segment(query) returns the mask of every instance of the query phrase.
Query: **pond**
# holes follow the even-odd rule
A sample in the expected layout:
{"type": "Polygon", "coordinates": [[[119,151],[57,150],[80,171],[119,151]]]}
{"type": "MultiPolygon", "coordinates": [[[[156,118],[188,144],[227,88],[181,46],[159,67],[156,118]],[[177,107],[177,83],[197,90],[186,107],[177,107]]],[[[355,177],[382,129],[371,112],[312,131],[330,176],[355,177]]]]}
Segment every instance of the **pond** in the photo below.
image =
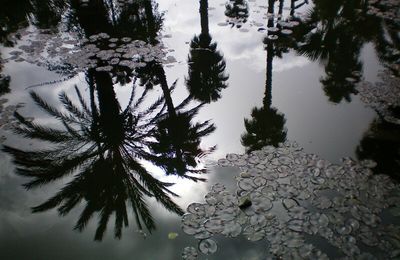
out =
{"type": "Polygon", "coordinates": [[[0,12],[0,243],[0,259],[182,259],[383,259],[400,257],[400,58],[400,3],[395,0],[313,0],[67,0],[4,0],[0,12]]]}

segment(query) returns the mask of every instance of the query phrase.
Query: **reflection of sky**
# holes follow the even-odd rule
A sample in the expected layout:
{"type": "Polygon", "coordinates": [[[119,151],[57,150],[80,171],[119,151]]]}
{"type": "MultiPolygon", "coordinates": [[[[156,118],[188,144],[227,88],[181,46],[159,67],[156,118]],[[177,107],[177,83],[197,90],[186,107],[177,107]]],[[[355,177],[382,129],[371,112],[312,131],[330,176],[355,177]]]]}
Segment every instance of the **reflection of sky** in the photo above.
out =
{"type": "MultiPolygon", "coordinates": [[[[113,239],[113,218],[111,219],[105,239],[100,243],[92,243],[96,221],[96,217],[82,234],[71,230],[81,209],[76,209],[67,217],[62,218],[56,217],[55,211],[31,215],[28,208],[46,199],[57,190],[58,186],[26,192],[20,185],[24,181],[12,174],[12,166],[4,154],[0,153],[0,259],[178,259],[183,246],[196,244],[180,231],[179,218],[168,213],[158,205],[153,205],[152,209],[159,228],[153,235],[143,239],[140,234],[136,233],[133,219],[130,220],[130,228],[123,231],[123,239],[119,241],[113,239]],[[176,240],[167,240],[168,232],[176,232],[180,234],[176,240]]],[[[289,139],[297,141],[309,152],[316,153],[335,162],[342,156],[354,156],[355,149],[374,115],[369,109],[365,109],[358,99],[354,98],[352,102],[336,105],[330,103],[324,94],[319,80],[323,74],[323,68],[318,64],[289,52],[283,59],[274,58],[273,68],[273,105],[285,115],[289,139]]],[[[204,140],[203,146],[208,147],[217,144],[218,150],[211,156],[215,158],[221,157],[228,152],[243,152],[244,148],[240,145],[240,136],[245,132],[243,119],[249,117],[252,107],[261,107],[265,86],[266,53],[261,42],[262,36],[253,26],[247,34],[233,28],[217,26],[217,23],[225,21],[223,1],[209,1],[209,6],[217,9],[210,11],[210,31],[220,50],[226,59],[227,71],[230,76],[228,88],[222,91],[222,99],[204,107],[197,118],[198,122],[211,118],[217,127],[216,131],[204,140]]],[[[177,89],[173,95],[176,104],[187,95],[184,84],[184,78],[187,74],[187,66],[186,62],[189,48],[188,44],[194,35],[200,33],[200,19],[198,13],[198,1],[177,0],[175,1],[159,1],[161,11],[167,9],[164,30],[173,36],[164,40],[167,46],[176,50],[174,54],[179,63],[166,70],[169,83],[179,79],[177,89]]],[[[2,73],[12,76],[11,87],[13,94],[8,96],[10,103],[27,102],[22,112],[36,117],[43,122],[48,120],[38,108],[28,101],[27,86],[41,82],[55,80],[57,76],[41,68],[23,63],[7,63],[2,73]]],[[[173,180],[179,182],[171,189],[182,196],[178,201],[185,208],[189,202],[201,200],[210,184],[217,181],[233,182],[231,176],[238,173],[231,169],[210,171],[208,184],[198,184],[172,177],[163,177],[163,180],[173,180]]],[[[73,84],[84,85],[84,75],[80,75],[66,82],[35,88],[50,103],[57,104],[57,95],[61,88],[71,91],[73,84]]],[[[244,255],[253,253],[240,250],[244,241],[222,241],[224,250],[208,259],[238,259],[239,252],[244,255]]],[[[371,46],[367,46],[362,52],[367,79],[374,79],[378,66],[371,46]]],[[[129,96],[129,89],[125,86],[117,92],[123,103],[129,96]]],[[[14,137],[7,142],[23,147],[26,143],[22,140],[14,137]]],[[[254,8],[250,4],[250,15],[254,15],[254,8]]]]}
{"type": "MultiPolygon", "coordinates": [[[[305,147],[308,152],[317,153],[326,158],[335,161],[344,156],[355,156],[355,148],[375,115],[372,111],[363,107],[356,97],[353,102],[336,105],[329,102],[323,91],[319,81],[323,74],[323,67],[317,62],[311,62],[306,58],[291,52],[283,55],[283,59],[274,58],[273,67],[273,105],[285,114],[286,122],[288,129],[288,139],[295,140],[305,147]]],[[[210,33],[218,44],[218,49],[223,53],[226,60],[227,70],[230,76],[228,88],[222,91],[222,99],[205,107],[200,115],[201,119],[206,120],[212,115],[213,121],[217,127],[216,132],[205,140],[211,145],[217,143],[219,149],[214,153],[215,157],[219,157],[228,152],[240,152],[244,150],[240,143],[240,136],[244,131],[243,118],[248,118],[253,107],[262,105],[265,83],[266,53],[263,49],[262,39],[263,35],[257,31],[257,27],[251,25],[253,21],[260,22],[264,10],[255,7],[256,3],[250,3],[250,13],[249,22],[244,26],[250,30],[246,34],[235,28],[217,26],[219,22],[225,21],[223,1],[212,1],[208,6],[218,8],[209,11],[210,33]]],[[[200,33],[200,16],[194,16],[192,11],[180,11],[182,6],[187,10],[198,10],[198,1],[182,1],[171,2],[167,1],[159,4],[161,9],[173,8],[168,11],[165,22],[165,31],[174,37],[165,40],[168,46],[175,46],[177,60],[183,62],[170,70],[170,82],[177,78],[181,79],[187,74],[185,62],[187,58],[188,44],[195,33],[200,33]]],[[[370,79],[379,67],[375,62],[376,58],[370,46],[363,50],[364,69],[370,79]]],[[[179,83],[182,89],[184,81],[180,79],[179,83]]]]}

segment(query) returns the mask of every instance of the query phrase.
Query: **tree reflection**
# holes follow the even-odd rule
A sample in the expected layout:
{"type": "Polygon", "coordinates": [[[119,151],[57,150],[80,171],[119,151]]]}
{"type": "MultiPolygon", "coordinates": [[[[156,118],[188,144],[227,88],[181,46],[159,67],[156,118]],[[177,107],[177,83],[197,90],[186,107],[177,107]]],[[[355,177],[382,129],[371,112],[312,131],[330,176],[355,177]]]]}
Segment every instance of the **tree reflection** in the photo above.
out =
{"type": "Polygon", "coordinates": [[[399,52],[400,48],[400,38],[396,32],[399,28],[395,21],[378,17],[368,11],[369,5],[373,5],[363,1],[338,1],[316,0],[315,5],[304,20],[301,26],[302,32],[297,39],[300,43],[297,48],[297,52],[313,60],[319,60],[325,67],[325,75],[321,80],[325,92],[331,102],[335,103],[339,103],[345,100],[350,102],[352,94],[356,94],[355,85],[361,78],[362,75],[363,65],[360,59],[360,53],[362,48],[366,42],[372,42],[375,48],[380,60],[385,62],[387,66],[396,72],[396,61],[400,56],[399,52]]]}
{"type": "Polygon", "coordinates": [[[2,8],[0,8],[0,42],[6,46],[13,46],[14,43],[12,39],[9,38],[9,35],[15,32],[19,29],[28,26],[28,17],[32,10],[32,6],[31,1],[27,0],[16,1],[12,0],[6,0],[2,2],[2,8]]]}
{"type": "Polygon", "coordinates": [[[175,107],[172,100],[171,93],[175,87],[176,81],[170,89],[168,87],[164,70],[160,66],[158,76],[165,100],[168,112],[163,119],[158,122],[155,134],[156,142],[153,142],[150,147],[157,156],[152,159],[155,164],[165,169],[167,174],[175,174],[179,176],[191,179],[195,181],[204,179],[193,176],[189,176],[188,173],[201,173],[204,169],[197,169],[197,158],[203,154],[211,152],[213,148],[204,150],[200,148],[200,142],[201,138],[210,134],[215,130],[215,126],[208,121],[197,123],[191,123],[203,104],[197,105],[190,109],[186,109],[192,98],[188,97],[175,107]]]}
{"type": "MultiPolygon", "coordinates": [[[[164,169],[167,174],[173,174],[196,181],[204,179],[195,176],[191,176],[187,173],[200,173],[205,170],[198,167],[198,157],[205,153],[211,152],[213,148],[207,149],[200,149],[200,142],[201,138],[210,134],[216,129],[209,121],[193,123],[194,118],[203,104],[188,108],[192,100],[192,96],[187,97],[179,105],[175,106],[171,95],[176,86],[176,81],[169,87],[165,71],[161,63],[154,62],[150,62],[143,68],[138,70],[138,76],[141,80],[141,84],[148,88],[159,85],[162,90],[167,110],[162,119],[158,121],[156,131],[153,133],[156,141],[151,143],[150,148],[155,155],[151,159],[153,163],[164,169]]],[[[149,34],[146,40],[150,43],[155,45],[159,43],[156,37],[157,31],[161,28],[156,24],[160,19],[156,12],[154,12],[152,7],[149,3],[144,6],[147,22],[146,30],[149,34]]]]}
{"type": "MultiPolygon", "coordinates": [[[[400,175],[398,174],[400,171],[400,125],[388,122],[387,122],[381,118],[376,118],[371,124],[368,131],[365,134],[356,150],[357,158],[360,160],[371,159],[377,163],[377,166],[373,170],[375,173],[388,175],[400,181],[400,175]]],[[[396,119],[400,120],[400,107],[392,110],[397,113],[396,119]]]]}
{"type": "Polygon", "coordinates": [[[55,128],[31,122],[16,112],[16,117],[21,125],[14,130],[19,134],[29,138],[50,142],[56,148],[47,148],[39,150],[27,151],[16,148],[5,146],[4,150],[14,156],[18,174],[32,178],[32,180],[24,185],[28,189],[42,186],[72,174],[73,178],[54,196],[40,205],[33,208],[33,212],[42,212],[56,207],[61,215],[65,215],[82,202],[85,202],[85,206],[76,224],[75,229],[82,230],[94,214],[98,213],[100,217],[95,236],[95,240],[102,240],[110,216],[115,213],[115,236],[120,239],[122,227],[128,225],[128,214],[125,205],[130,203],[138,226],[141,230],[143,226],[151,232],[156,226],[143,197],[153,197],[168,210],[180,214],[184,213],[181,208],[172,201],[169,195],[178,196],[167,189],[171,184],[162,182],[154,178],[142,164],[139,160],[153,158],[146,145],[154,130],[154,124],[158,118],[152,114],[162,114],[162,98],[158,100],[147,109],[143,111],[137,111],[144,99],[143,95],[136,100],[134,91],[128,105],[125,109],[121,110],[113,89],[111,78],[106,72],[91,72],[87,74],[91,93],[90,105],[86,103],[77,87],[76,92],[81,104],[77,105],[64,93],[60,93],[60,100],[67,112],[63,112],[51,106],[38,95],[32,91],[31,95],[36,103],[50,115],[58,119],[64,125],[63,129],[55,128]],[[97,93],[97,103],[94,99],[95,88],[97,93]]]}
{"type": "Polygon", "coordinates": [[[61,20],[61,18],[65,9],[66,2],[61,0],[32,0],[31,2],[32,4],[33,24],[42,29],[55,29],[61,20]]]}
{"type": "MultiPolygon", "coordinates": [[[[216,128],[209,121],[201,122],[194,122],[194,118],[203,104],[191,106],[192,97],[188,97],[175,106],[171,94],[176,84],[169,87],[162,64],[150,60],[143,70],[134,71],[128,68],[122,70],[116,65],[110,73],[91,68],[86,70],[86,80],[89,87],[90,98],[88,103],[79,90],[75,87],[78,103],[65,93],[61,93],[59,99],[64,107],[59,109],[50,105],[36,93],[31,93],[32,98],[42,109],[61,123],[55,127],[35,123],[16,113],[19,125],[15,130],[17,134],[39,141],[47,148],[28,151],[5,145],[4,150],[14,156],[18,174],[32,179],[24,187],[31,189],[69,177],[70,181],[58,192],[47,201],[33,208],[33,212],[41,212],[56,208],[61,216],[67,215],[74,207],[84,204],[83,210],[75,226],[76,230],[82,231],[95,213],[100,216],[94,240],[102,240],[111,215],[115,215],[114,237],[121,238],[123,226],[128,226],[128,206],[132,209],[138,229],[146,229],[150,232],[155,229],[155,223],[147,205],[147,198],[154,198],[168,210],[178,214],[183,214],[182,209],[172,201],[171,196],[178,196],[168,189],[173,184],[162,182],[153,177],[145,166],[145,162],[158,166],[168,175],[176,175],[196,181],[204,179],[190,174],[203,172],[202,168],[198,167],[198,157],[210,151],[200,148],[201,138],[211,133],[216,128]],[[132,83],[132,93],[126,108],[122,110],[113,87],[117,83],[125,84],[132,83]],[[146,98],[153,87],[160,85],[163,95],[145,108],[146,98]],[[146,86],[138,97],[136,81],[146,86]]],[[[85,37],[102,32],[107,32],[113,37],[131,37],[157,45],[156,35],[161,26],[161,15],[153,12],[154,6],[152,1],[136,1],[121,8],[112,10],[104,1],[89,1],[86,6],[77,1],[71,1],[72,10],[68,22],[85,37]]],[[[102,66],[101,59],[97,65],[102,66]]]]}
{"type": "Polygon", "coordinates": [[[190,44],[190,51],[188,59],[188,67],[189,71],[186,80],[187,87],[191,95],[196,99],[200,101],[209,103],[218,100],[221,96],[222,89],[226,88],[228,77],[225,73],[225,68],[226,66],[225,61],[222,55],[217,49],[217,43],[212,41],[212,38],[209,32],[208,19],[208,0],[200,0],[201,33],[193,37],[190,44]]]}
{"type": "MultiPolygon", "coordinates": [[[[268,145],[276,146],[280,143],[285,141],[286,139],[285,119],[283,114],[279,112],[276,108],[272,107],[272,79],[273,59],[275,55],[281,55],[283,48],[276,48],[276,44],[274,40],[271,40],[269,36],[274,34],[269,31],[265,41],[266,41],[267,58],[266,63],[266,78],[265,91],[263,101],[263,107],[259,108],[255,107],[252,110],[250,119],[245,119],[244,122],[246,130],[246,133],[241,136],[242,145],[246,146],[246,151],[249,152],[260,149],[268,145]]],[[[268,28],[274,27],[274,20],[272,16],[268,19],[268,28]]],[[[273,1],[270,1],[270,4],[268,8],[269,13],[274,13],[273,1]]],[[[285,46],[281,44],[280,47],[285,46]]]]}
{"type": "Polygon", "coordinates": [[[318,60],[324,64],[326,76],[320,79],[325,93],[331,102],[335,103],[339,103],[343,100],[350,102],[352,94],[356,94],[355,83],[360,80],[362,68],[362,63],[359,58],[361,49],[363,42],[361,37],[357,36],[357,29],[355,29],[358,25],[362,26],[358,17],[356,17],[356,10],[361,7],[361,3],[357,3],[353,1],[315,1],[315,6],[305,19],[303,27],[305,33],[299,41],[304,42],[296,49],[299,53],[306,56],[312,60],[318,60]]]}

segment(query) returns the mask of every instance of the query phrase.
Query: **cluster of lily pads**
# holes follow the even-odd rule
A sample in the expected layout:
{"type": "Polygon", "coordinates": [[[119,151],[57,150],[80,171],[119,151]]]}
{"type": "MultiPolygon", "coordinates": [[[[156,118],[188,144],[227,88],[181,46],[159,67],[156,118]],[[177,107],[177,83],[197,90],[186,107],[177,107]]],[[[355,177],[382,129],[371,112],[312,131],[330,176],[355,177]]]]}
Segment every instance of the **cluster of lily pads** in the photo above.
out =
{"type": "Polygon", "coordinates": [[[400,118],[394,116],[392,110],[394,108],[400,108],[400,79],[387,70],[381,71],[378,75],[380,79],[378,82],[373,83],[366,81],[359,82],[356,87],[361,97],[361,100],[369,106],[376,110],[379,114],[383,116],[386,121],[400,125],[400,118]]]}
{"type": "MultiPolygon", "coordinates": [[[[277,24],[279,25],[276,27],[268,27],[267,30],[268,34],[267,39],[270,40],[276,40],[279,38],[279,34],[281,36],[287,36],[292,34],[293,32],[293,28],[294,28],[300,24],[300,22],[295,20],[290,20],[288,19],[284,21],[279,21],[277,24]]],[[[263,31],[263,27],[262,27],[257,30],[259,31],[263,31]]]]}
{"type": "Polygon", "coordinates": [[[117,38],[111,38],[107,33],[101,33],[99,34],[90,36],[89,39],[83,41],[81,48],[67,57],[67,62],[75,67],[83,69],[88,68],[94,68],[98,71],[111,71],[116,67],[126,67],[133,70],[139,67],[144,67],[149,62],[155,61],[161,63],[171,63],[176,61],[172,56],[165,57],[166,52],[161,44],[152,45],[140,40],[133,40],[129,37],[117,38]]]}
{"type": "Polygon", "coordinates": [[[184,249],[182,255],[183,259],[196,259],[200,253],[208,255],[217,252],[217,242],[213,237],[218,234],[233,238],[242,235],[251,241],[264,240],[268,252],[267,259],[327,259],[331,258],[350,259],[386,259],[400,257],[400,186],[384,175],[373,175],[371,169],[377,164],[370,160],[357,162],[349,158],[343,158],[341,164],[333,164],[313,154],[307,154],[294,142],[284,142],[277,147],[267,146],[261,150],[242,155],[230,154],[218,161],[219,166],[238,166],[242,172],[237,178],[237,191],[229,191],[221,184],[214,184],[202,203],[192,203],[187,208],[187,212],[182,219],[182,227],[183,231],[199,240],[198,249],[191,246],[184,249]]]}
{"type": "MultiPolygon", "coordinates": [[[[300,23],[296,19],[296,18],[290,15],[280,14],[279,13],[275,14],[267,12],[268,6],[262,5],[258,5],[254,3],[255,13],[262,13],[262,23],[255,20],[251,20],[249,24],[250,27],[256,27],[258,32],[263,33],[267,33],[267,40],[277,40],[280,36],[282,37],[290,35],[293,33],[293,28],[297,27],[300,23]],[[265,23],[270,19],[274,19],[276,25],[272,27],[267,27],[265,23]]],[[[250,29],[242,27],[244,23],[242,18],[230,18],[223,22],[218,23],[219,26],[235,25],[241,32],[248,32],[250,29]]],[[[246,4],[246,6],[238,6],[244,8],[248,8],[246,4]]],[[[254,1],[248,1],[251,2],[256,2],[254,1]]]]}
{"type": "Polygon", "coordinates": [[[34,30],[26,28],[18,30],[16,38],[21,38],[22,44],[18,46],[16,50],[9,52],[10,57],[4,60],[8,61],[23,62],[23,61],[41,66],[47,66],[51,63],[55,64],[60,63],[65,55],[67,55],[78,48],[79,44],[78,35],[75,33],[54,33],[53,31],[46,29],[36,29],[34,30]]]}
{"type": "Polygon", "coordinates": [[[249,7],[247,2],[245,1],[229,0],[225,5],[225,15],[227,18],[227,23],[238,28],[242,27],[242,25],[246,23],[249,15],[249,7]]]}
{"type": "Polygon", "coordinates": [[[60,35],[51,33],[47,30],[41,30],[39,29],[33,32],[20,32],[21,35],[27,35],[26,44],[18,46],[18,50],[14,50],[9,53],[10,57],[6,60],[13,60],[18,63],[24,61],[41,66],[45,66],[52,70],[63,69],[65,74],[66,68],[69,68],[68,72],[78,72],[90,68],[94,68],[99,71],[111,71],[117,67],[122,67],[132,69],[145,66],[147,62],[154,61],[166,64],[177,62],[173,56],[165,56],[168,51],[162,44],[152,45],[139,40],[133,40],[129,37],[117,38],[112,38],[106,33],[101,33],[91,36],[87,39],[80,39],[73,33],[64,34],[60,35]]]}

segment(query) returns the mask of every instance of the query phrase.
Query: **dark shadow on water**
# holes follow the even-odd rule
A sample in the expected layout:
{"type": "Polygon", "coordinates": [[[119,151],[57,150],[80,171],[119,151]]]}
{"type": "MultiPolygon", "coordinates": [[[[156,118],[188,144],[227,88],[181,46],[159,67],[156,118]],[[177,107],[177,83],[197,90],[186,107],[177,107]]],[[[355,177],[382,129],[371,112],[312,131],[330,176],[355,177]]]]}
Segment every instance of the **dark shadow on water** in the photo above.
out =
{"type": "MultiPolygon", "coordinates": [[[[389,175],[398,181],[400,180],[400,125],[387,122],[381,118],[376,118],[371,124],[368,130],[365,134],[356,150],[357,158],[360,160],[370,159],[376,162],[377,166],[373,169],[374,173],[389,175]]],[[[397,115],[397,119],[400,119],[400,112],[399,108],[394,109],[394,114],[397,115]]]]}

